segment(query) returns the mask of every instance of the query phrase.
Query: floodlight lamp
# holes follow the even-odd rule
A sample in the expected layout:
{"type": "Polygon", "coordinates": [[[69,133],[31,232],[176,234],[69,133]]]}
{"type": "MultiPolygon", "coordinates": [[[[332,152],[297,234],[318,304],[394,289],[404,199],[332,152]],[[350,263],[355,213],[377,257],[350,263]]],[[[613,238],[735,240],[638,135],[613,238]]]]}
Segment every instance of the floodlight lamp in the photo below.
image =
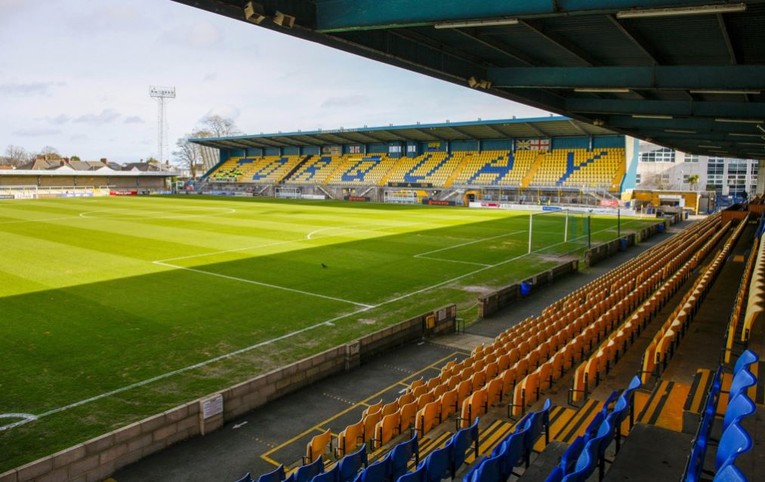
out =
{"type": "Polygon", "coordinates": [[[295,21],[295,17],[290,15],[285,14],[277,10],[273,19],[274,23],[280,26],[287,28],[293,28],[295,21]]]}
{"type": "Polygon", "coordinates": [[[465,28],[478,27],[489,27],[498,26],[517,25],[520,21],[516,18],[496,18],[492,19],[479,19],[459,21],[447,21],[436,23],[432,26],[436,29],[465,28]]]}
{"type": "Polygon", "coordinates": [[[624,10],[617,12],[616,18],[619,19],[658,17],[681,16],[708,14],[737,13],[746,11],[747,6],[746,3],[737,3],[735,4],[718,4],[698,6],[678,7],[624,10]]]}
{"type": "Polygon", "coordinates": [[[259,24],[266,19],[265,11],[262,5],[257,3],[251,2],[247,2],[244,7],[244,14],[247,21],[255,24],[259,24]]]}

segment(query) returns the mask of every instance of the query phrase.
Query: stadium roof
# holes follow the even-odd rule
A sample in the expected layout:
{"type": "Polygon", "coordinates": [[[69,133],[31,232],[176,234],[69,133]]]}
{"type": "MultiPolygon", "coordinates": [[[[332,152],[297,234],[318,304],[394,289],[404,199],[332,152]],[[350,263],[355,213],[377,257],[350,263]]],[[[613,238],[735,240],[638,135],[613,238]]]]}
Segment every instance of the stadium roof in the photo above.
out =
{"type": "Polygon", "coordinates": [[[457,1],[429,0],[256,0],[174,0],[189,5],[350,52],[588,122],[686,152],[716,156],[765,159],[765,0],[752,0],[736,3],[720,0],[471,0],[457,1]]]}
{"type": "Polygon", "coordinates": [[[461,122],[380,127],[370,127],[328,130],[237,136],[217,138],[197,138],[191,139],[194,143],[222,149],[283,147],[288,146],[317,146],[358,143],[373,143],[412,140],[425,142],[434,141],[474,140],[504,138],[530,138],[593,135],[615,135],[611,131],[565,117],[546,117],[538,118],[461,122]]]}

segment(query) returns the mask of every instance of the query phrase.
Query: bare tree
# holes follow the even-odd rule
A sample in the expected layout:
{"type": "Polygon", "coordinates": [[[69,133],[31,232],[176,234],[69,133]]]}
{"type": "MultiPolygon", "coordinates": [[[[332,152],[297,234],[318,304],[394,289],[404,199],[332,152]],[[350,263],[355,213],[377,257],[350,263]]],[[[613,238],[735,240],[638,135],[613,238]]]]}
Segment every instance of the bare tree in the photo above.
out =
{"type": "Polygon", "coordinates": [[[22,147],[18,146],[10,145],[6,148],[5,154],[3,157],[3,161],[11,165],[16,166],[20,166],[27,162],[31,159],[31,155],[22,147]]]}
{"type": "Polygon", "coordinates": [[[210,135],[204,137],[221,137],[235,135],[240,133],[233,119],[227,118],[217,115],[207,115],[201,119],[200,124],[204,127],[199,131],[206,131],[210,133],[210,135]]]}
{"type": "Polygon", "coordinates": [[[181,167],[189,169],[192,179],[197,179],[197,171],[202,165],[202,146],[198,144],[189,141],[190,138],[211,137],[207,131],[197,131],[178,139],[176,143],[177,150],[173,151],[176,161],[181,167]]]}

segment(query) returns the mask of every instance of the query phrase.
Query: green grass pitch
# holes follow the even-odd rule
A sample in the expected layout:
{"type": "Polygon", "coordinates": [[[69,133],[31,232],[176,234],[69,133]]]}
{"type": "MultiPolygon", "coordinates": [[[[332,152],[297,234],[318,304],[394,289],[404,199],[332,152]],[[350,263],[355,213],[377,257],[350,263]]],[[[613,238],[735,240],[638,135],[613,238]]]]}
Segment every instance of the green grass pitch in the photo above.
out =
{"type": "MultiPolygon", "coordinates": [[[[563,243],[561,219],[539,217],[533,245],[547,248],[528,256],[528,214],[495,210],[323,202],[288,202],[196,197],[170,198],[147,197],[12,201],[0,201],[0,427],[21,420],[8,414],[32,414],[39,419],[0,431],[0,472],[124,425],[436,307],[455,301],[465,320],[475,319],[477,292],[513,283],[554,264],[554,256],[583,247],[583,241],[563,243]]],[[[616,219],[592,217],[592,242],[616,237],[616,219]]],[[[622,219],[623,232],[645,225],[642,220],[622,219]]],[[[582,236],[581,221],[569,230],[582,236]]]]}

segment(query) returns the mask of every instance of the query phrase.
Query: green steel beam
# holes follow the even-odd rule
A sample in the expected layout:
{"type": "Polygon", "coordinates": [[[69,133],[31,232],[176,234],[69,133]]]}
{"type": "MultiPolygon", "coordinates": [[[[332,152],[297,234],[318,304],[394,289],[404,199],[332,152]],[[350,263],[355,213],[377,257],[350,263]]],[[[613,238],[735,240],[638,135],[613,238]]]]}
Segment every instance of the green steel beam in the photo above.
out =
{"type": "Polygon", "coordinates": [[[570,98],[565,101],[565,110],[570,113],[607,115],[612,114],[664,115],[683,116],[705,117],[758,118],[762,117],[765,107],[762,103],[746,102],[715,102],[693,101],[631,100],[599,99],[570,98]]]}
{"type": "Polygon", "coordinates": [[[488,68],[488,80],[499,88],[545,88],[560,89],[593,88],[667,89],[687,90],[694,89],[758,89],[765,90],[765,66],[755,65],[733,65],[715,66],[657,66],[635,67],[536,67],[488,68]]]}
{"type": "MultiPolygon", "coordinates": [[[[528,18],[548,16],[602,13],[615,13],[621,10],[696,6],[728,3],[720,0],[548,0],[417,0],[316,0],[316,29],[323,32],[335,32],[430,25],[446,21],[462,21],[470,19],[490,19],[506,17],[517,17],[528,18]]],[[[754,0],[746,3],[761,3],[762,0],[754,0]]]]}

